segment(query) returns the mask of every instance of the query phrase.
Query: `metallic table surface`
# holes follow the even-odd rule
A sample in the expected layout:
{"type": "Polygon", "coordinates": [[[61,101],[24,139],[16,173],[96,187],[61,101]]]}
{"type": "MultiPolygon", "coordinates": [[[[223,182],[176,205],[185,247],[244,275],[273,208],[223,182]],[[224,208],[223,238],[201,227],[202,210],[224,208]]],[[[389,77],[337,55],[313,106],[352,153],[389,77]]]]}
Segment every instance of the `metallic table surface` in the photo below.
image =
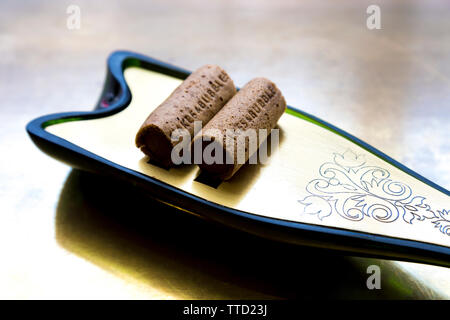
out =
{"type": "Polygon", "coordinates": [[[125,1],[73,1],[81,10],[81,29],[67,30],[67,4],[54,1],[8,1],[0,2],[0,92],[1,98],[0,157],[0,298],[290,298],[450,298],[448,270],[438,267],[341,256],[327,252],[278,244],[226,229],[163,207],[119,182],[71,169],[38,151],[26,136],[25,124],[39,115],[57,112],[92,109],[102,89],[106,58],[111,51],[118,49],[133,50],[192,70],[205,63],[216,63],[224,67],[240,87],[254,76],[266,76],[278,84],[289,104],[322,118],[362,139],[445,188],[450,188],[450,58],[450,4],[445,1],[380,1],[382,30],[366,29],[366,8],[372,1],[303,1],[247,1],[243,4],[237,1],[204,2],[196,1],[125,1]],[[382,289],[369,291],[366,287],[366,267],[377,263],[382,269],[382,289]],[[151,206],[154,212],[150,218],[139,213],[143,205],[151,206]]]}

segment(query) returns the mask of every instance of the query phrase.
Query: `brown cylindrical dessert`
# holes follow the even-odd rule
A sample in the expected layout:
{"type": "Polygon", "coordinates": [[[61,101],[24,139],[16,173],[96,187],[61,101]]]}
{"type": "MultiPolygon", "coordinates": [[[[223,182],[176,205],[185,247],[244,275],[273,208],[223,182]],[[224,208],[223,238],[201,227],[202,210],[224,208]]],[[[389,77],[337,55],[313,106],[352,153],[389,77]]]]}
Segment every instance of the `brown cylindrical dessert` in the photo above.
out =
{"type": "Polygon", "coordinates": [[[229,180],[256,151],[275,127],[279,119],[286,109],[286,102],[281,92],[274,83],[267,79],[263,78],[255,78],[249,82],[214,116],[194,139],[192,145],[194,154],[199,145],[202,151],[202,161],[194,163],[198,163],[201,169],[218,178],[224,180],[229,180]],[[222,163],[205,163],[205,148],[212,150],[221,150],[222,163]],[[256,149],[250,150],[249,145],[250,139],[245,138],[246,134],[250,133],[254,130],[257,138],[257,144],[256,149]],[[242,153],[238,160],[239,152],[242,153]]]}
{"type": "Polygon", "coordinates": [[[172,141],[171,137],[174,130],[179,129],[185,129],[189,131],[191,138],[194,134],[194,121],[201,121],[203,126],[219,111],[236,92],[235,84],[224,70],[218,66],[214,65],[206,65],[201,67],[190,75],[185,81],[176,88],[168,98],[151,113],[142,125],[136,136],[136,146],[147,155],[160,164],[166,167],[173,165],[171,158],[171,153],[174,146],[181,141],[172,141]]]}

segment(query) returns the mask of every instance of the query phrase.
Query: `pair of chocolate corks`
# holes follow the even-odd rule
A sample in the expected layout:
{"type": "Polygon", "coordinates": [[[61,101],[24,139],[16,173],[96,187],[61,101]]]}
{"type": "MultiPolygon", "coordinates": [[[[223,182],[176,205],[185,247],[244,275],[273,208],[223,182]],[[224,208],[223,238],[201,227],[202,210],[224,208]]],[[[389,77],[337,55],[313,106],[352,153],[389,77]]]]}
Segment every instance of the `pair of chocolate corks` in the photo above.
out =
{"type": "MultiPolygon", "coordinates": [[[[223,151],[219,161],[212,163],[208,161],[195,161],[202,170],[219,179],[226,180],[231,178],[251,156],[248,139],[244,139],[242,145],[236,145],[238,134],[247,130],[258,130],[258,146],[266,139],[285,110],[286,104],[285,99],[275,84],[266,78],[256,78],[250,81],[241,89],[237,92],[233,81],[223,69],[215,65],[205,65],[194,72],[181,84],[177,87],[167,99],[153,111],[143,123],[136,136],[136,146],[154,161],[165,167],[174,166],[173,155],[174,148],[184,139],[173,139],[173,134],[176,130],[188,133],[190,146],[200,145],[200,154],[211,144],[216,144],[214,149],[223,151]],[[233,149],[242,149],[246,161],[238,161],[238,152],[229,152],[233,149]],[[198,133],[194,131],[200,122],[202,128],[198,133]],[[229,131],[235,132],[233,139],[229,139],[229,131]]],[[[192,154],[197,150],[190,148],[192,154]]],[[[196,155],[190,155],[192,159],[196,155]]]]}

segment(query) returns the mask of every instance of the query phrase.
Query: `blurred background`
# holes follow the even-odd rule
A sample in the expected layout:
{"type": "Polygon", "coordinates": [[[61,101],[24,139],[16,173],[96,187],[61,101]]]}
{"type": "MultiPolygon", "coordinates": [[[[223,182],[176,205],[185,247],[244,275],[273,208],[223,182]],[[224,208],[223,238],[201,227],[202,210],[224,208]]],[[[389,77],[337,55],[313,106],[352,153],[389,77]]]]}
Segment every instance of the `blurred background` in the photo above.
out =
{"type": "Polygon", "coordinates": [[[288,104],[317,116],[356,136],[446,189],[450,189],[450,1],[322,1],[265,1],[22,1],[2,0],[0,4],[0,181],[0,298],[7,298],[315,298],[450,298],[450,280],[433,277],[433,273],[448,272],[442,268],[377,260],[346,257],[273,243],[207,224],[155,204],[151,218],[139,213],[139,203],[152,200],[121,183],[73,170],[38,151],[26,136],[25,124],[34,118],[49,113],[92,110],[102,89],[107,56],[114,50],[122,49],[134,51],[192,70],[206,63],[220,64],[240,87],[255,76],[264,76],[274,81],[285,95],[288,104]],[[368,291],[365,284],[367,266],[373,263],[381,265],[385,273],[382,291],[368,291]],[[367,7],[377,5],[380,9],[380,29],[369,29],[367,7]],[[70,24],[74,6],[79,10],[79,28],[70,24]],[[184,227],[173,227],[173,219],[181,219],[184,227]],[[129,206],[129,198],[137,204],[129,206]]]}

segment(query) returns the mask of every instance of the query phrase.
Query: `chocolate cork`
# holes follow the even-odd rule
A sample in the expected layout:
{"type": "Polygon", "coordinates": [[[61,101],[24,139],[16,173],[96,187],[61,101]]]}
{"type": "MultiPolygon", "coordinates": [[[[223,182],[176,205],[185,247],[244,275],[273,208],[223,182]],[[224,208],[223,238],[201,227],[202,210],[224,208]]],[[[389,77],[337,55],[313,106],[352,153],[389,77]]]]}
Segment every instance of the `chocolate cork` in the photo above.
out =
{"type": "Polygon", "coordinates": [[[171,153],[174,146],[181,141],[172,141],[171,137],[174,130],[179,129],[185,129],[189,131],[191,138],[194,134],[194,121],[201,121],[203,126],[219,111],[236,92],[236,89],[233,82],[226,72],[218,66],[214,65],[206,65],[201,67],[190,75],[183,83],[178,86],[168,98],[151,113],[142,125],[136,136],[136,145],[144,153],[160,164],[167,167],[173,165],[171,158],[171,153]]]}
{"type": "Polygon", "coordinates": [[[199,138],[202,150],[203,160],[201,163],[197,162],[201,169],[218,178],[224,180],[230,179],[257,150],[275,127],[279,119],[286,109],[286,102],[281,92],[274,83],[267,79],[263,78],[255,78],[246,84],[214,117],[202,130],[194,139],[192,144],[195,153],[195,146],[199,138]],[[222,150],[222,163],[209,163],[205,162],[205,148],[218,150],[222,150]],[[245,132],[250,133],[252,130],[255,134],[257,141],[256,148],[249,148],[250,139],[245,139],[245,132]],[[229,133],[234,131],[234,135],[229,133]],[[238,158],[240,152],[242,155],[238,158]]]}

